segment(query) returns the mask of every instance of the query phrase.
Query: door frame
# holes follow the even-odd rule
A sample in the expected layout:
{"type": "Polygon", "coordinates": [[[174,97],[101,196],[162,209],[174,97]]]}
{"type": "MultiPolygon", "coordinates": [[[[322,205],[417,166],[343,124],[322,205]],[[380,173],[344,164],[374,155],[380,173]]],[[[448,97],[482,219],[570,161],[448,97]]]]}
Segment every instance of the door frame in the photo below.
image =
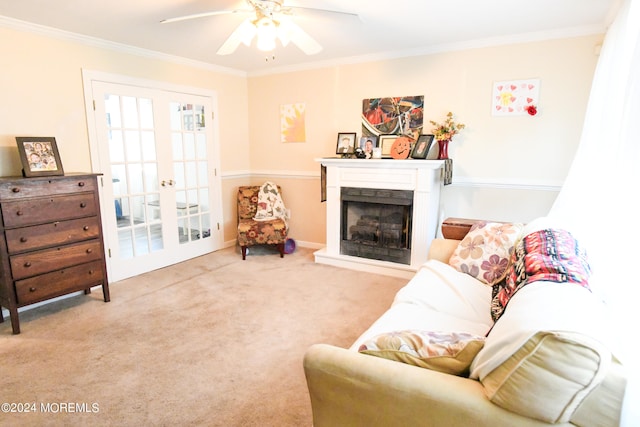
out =
{"type": "MultiPolygon", "coordinates": [[[[173,92],[211,98],[212,117],[208,118],[212,128],[211,157],[209,173],[213,173],[213,184],[210,195],[212,218],[211,238],[213,242],[213,251],[221,249],[224,243],[223,234],[222,184],[221,180],[220,165],[219,125],[218,116],[218,100],[216,91],[196,87],[179,85],[166,82],[139,78],[91,70],[82,69],[84,97],[92,172],[100,173],[101,168],[99,142],[93,94],[93,82],[101,82],[111,84],[135,87],[166,92],[173,92]]],[[[104,195],[103,180],[99,179],[100,206],[102,218],[110,218],[105,210],[114,208],[104,195]]],[[[108,278],[115,278],[108,248],[114,243],[107,240],[111,233],[103,232],[104,245],[107,249],[106,260],[108,278]]],[[[175,262],[185,261],[184,257],[176,257],[175,262]]],[[[116,281],[127,277],[115,277],[116,281]]],[[[103,222],[102,227],[111,225],[103,222]]]]}

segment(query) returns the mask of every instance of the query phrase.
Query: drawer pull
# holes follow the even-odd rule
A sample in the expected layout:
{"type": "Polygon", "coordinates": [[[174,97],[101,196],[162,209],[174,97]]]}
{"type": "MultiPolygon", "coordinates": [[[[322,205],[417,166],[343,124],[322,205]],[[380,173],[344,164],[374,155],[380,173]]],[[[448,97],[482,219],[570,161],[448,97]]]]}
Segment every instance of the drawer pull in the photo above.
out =
{"type": "Polygon", "coordinates": [[[81,181],[81,182],[78,183],[79,188],[80,187],[84,187],[85,185],[85,183],[81,181]]]}
{"type": "Polygon", "coordinates": [[[85,225],[84,227],[83,225],[83,230],[86,231],[90,230],[89,229],[89,226],[85,225]]]}
{"type": "Polygon", "coordinates": [[[19,216],[22,216],[23,215],[23,211],[19,210],[15,213],[19,216]]]}
{"type": "Polygon", "coordinates": [[[24,243],[27,242],[28,239],[25,237],[21,237],[20,240],[20,242],[24,243]]]}
{"type": "Polygon", "coordinates": [[[88,271],[89,276],[90,275],[93,275],[94,273],[94,269],[93,271],[92,269],[88,271]]]}
{"type": "Polygon", "coordinates": [[[29,290],[31,292],[35,292],[37,289],[34,287],[30,287],[29,290]]]}
{"type": "Polygon", "coordinates": [[[18,187],[14,187],[13,189],[12,187],[12,192],[14,193],[18,193],[20,192],[20,188],[18,187]]]}
{"type": "Polygon", "coordinates": [[[86,207],[86,203],[84,202],[83,201],[80,205],[81,208],[85,208],[86,207]]]}
{"type": "Polygon", "coordinates": [[[31,262],[28,261],[24,263],[24,267],[31,267],[32,263],[31,265],[31,262]]]}
{"type": "Polygon", "coordinates": [[[92,249],[91,248],[87,248],[89,249],[86,249],[86,253],[88,254],[92,253],[92,249]]]}

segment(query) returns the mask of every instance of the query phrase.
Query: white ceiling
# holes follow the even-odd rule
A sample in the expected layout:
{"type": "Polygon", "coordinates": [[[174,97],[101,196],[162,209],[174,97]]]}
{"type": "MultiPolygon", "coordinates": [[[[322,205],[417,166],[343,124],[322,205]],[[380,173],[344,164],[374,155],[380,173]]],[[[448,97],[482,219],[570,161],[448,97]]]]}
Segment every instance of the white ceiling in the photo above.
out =
{"type": "Polygon", "coordinates": [[[209,11],[247,8],[244,0],[0,0],[0,16],[8,17],[3,22],[24,21],[108,41],[181,57],[255,74],[277,70],[313,66],[330,63],[405,56],[461,48],[604,32],[618,9],[619,0],[313,0],[284,0],[285,6],[299,6],[357,13],[360,19],[349,15],[296,10],[294,21],[324,47],[317,55],[307,56],[292,44],[276,48],[274,59],[254,48],[241,45],[232,55],[220,56],[215,53],[229,35],[247,16],[240,13],[206,17],[167,24],[159,23],[163,19],[209,11]]]}

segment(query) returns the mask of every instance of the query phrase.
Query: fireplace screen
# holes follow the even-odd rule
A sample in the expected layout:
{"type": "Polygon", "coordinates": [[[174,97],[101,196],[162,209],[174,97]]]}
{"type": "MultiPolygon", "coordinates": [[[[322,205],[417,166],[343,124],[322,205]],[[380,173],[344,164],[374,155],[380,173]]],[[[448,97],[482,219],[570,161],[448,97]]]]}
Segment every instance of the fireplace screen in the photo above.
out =
{"type": "Polygon", "coordinates": [[[411,225],[413,198],[413,191],[342,187],[341,192],[341,254],[405,264],[411,264],[411,225]]]}

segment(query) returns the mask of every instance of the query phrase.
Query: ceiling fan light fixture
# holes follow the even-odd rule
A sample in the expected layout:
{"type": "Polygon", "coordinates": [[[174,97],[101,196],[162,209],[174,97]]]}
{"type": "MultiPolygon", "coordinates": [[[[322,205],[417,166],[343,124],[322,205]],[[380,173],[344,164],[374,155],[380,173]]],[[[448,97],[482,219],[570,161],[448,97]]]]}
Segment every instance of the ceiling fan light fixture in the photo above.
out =
{"type": "Polygon", "coordinates": [[[267,17],[263,17],[256,22],[257,46],[259,50],[268,52],[274,50],[276,46],[277,28],[275,22],[271,19],[267,17]]]}

